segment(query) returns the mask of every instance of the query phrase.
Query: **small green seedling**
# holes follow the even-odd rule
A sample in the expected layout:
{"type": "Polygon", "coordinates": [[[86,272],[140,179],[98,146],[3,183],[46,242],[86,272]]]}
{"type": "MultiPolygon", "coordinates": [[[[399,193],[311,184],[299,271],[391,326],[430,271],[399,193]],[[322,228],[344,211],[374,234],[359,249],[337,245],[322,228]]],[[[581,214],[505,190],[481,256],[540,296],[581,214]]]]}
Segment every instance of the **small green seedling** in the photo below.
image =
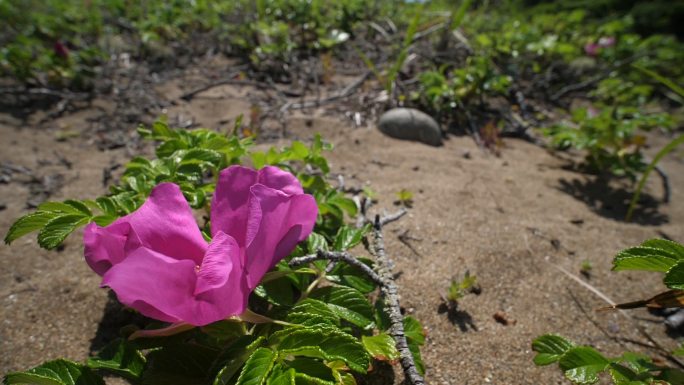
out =
{"type": "Polygon", "coordinates": [[[445,302],[449,304],[455,304],[462,298],[467,294],[471,293],[478,294],[482,291],[477,281],[477,277],[474,275],[470,275],[470,273],[467,269],[462,280],[452,279],[450,286],[448,290],[445,302]]]}
{"type": "Polygon", "coordinates": [[[396,193],[397,199],[397,201],[395,201],[395,204],[400,205],[402,205],[410,208],[412,206],[413,202],[413,196],[414,196],[412,192],[406,189],[401,189],[400,191],[396,193]]]}
{"type": "Polygon", "coordinates": [[[584,277],[589,278],[590,278],[592,269],[593,267],[591,261],[590,261],[586,259],[582,261],[580,268],[580,272],[584,277]]]}

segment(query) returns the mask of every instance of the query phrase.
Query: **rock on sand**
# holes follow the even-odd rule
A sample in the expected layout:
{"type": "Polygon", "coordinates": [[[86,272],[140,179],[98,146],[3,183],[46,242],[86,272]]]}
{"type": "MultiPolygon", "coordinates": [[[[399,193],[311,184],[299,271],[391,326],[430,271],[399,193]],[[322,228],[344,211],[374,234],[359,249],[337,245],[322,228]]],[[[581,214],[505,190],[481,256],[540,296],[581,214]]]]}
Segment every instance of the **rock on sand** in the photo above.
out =
{"type": "Polygon", "coordinates": [[[380,118],[378,124],[379,130],[388,136],[399,139],[417,141],[434,146],[442,146],[442,136],[440,128],[437,122],[430,116],[418,110],[409,108],[394,108],[384,113],[380,118]]]}

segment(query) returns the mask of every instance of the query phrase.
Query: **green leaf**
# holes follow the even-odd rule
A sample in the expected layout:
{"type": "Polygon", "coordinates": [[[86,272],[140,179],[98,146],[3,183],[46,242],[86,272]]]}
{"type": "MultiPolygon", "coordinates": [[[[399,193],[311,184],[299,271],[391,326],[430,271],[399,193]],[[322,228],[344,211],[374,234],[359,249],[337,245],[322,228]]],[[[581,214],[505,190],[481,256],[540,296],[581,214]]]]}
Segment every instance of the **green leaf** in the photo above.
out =
{"type": "Polygon", "coordinates": [[[307,249],[309,253],[314,253],[320,250],[327,251],[329,250],[328,243],[324,236],[315,232],[312,232],[307,239],[307,249]]]}
{"type": "Polygon", "coordinates": [[[343,286],[329,286],[315,290],[310,294],[310,298],[318,299],[325,303],[337,316],[353,324],[365,329],[370,328],[374,326],[374,316],[372,306],[361,292],[351,288],[343,286]]]}
{"type": "Polygon", "coordinates": [[[342,210],[347,212],[350,217],[356,217],[358,209],[354,200],[344,197],[340,195],[336,195],[327,200],[327,204],[335,206],[342,210]]]}
{"type": "MultiPolygon", "coordinates": [[[[370,293],[376,288],[376,284],[366,276],[367,275],[358,268],[344,263],[337,263],[331,272],[326,277],[329,281],[353,288],[364,294],[370,293]]],[[[359,258],[360,261],[372,268],[372,261],[364,258],[359,258]]]]}
{"type": "Polygon", "coordinates": [[[259,348],[249,357],[244,366],[236,383],[236,385],[261,385],[265,383],[278,355],[273,350],[266,348],[259,348]]]}
{"type": "Polygon", "coordinates": [[[246,331],[243,323],[238,321],[230,320],[221,320],[201,327],[202,332],[212,337],[223,341],[236,339],[244,335],[246,331]]]}
{"type": "Polygon", "coordinates": [[[410,340],[415,342],[419,345],[423,345],[425,342],[425,333],[419,321],[413,317],[409,316],[405,316],[403,320],[404,330],[405,336],[410,340]]]}
{"type": "Polygon", "coordinates": [[[264,340],[263,337],[255,337],[251,335],[247,335],[239,338],[224,350],[220,354],[210,369],[210,374],[216,374],[212,385],[225,385],[233,382],[230,381],[256,349],[260,347],[264,340]]]}
{"type": "Polygon", "coordinates": [[[684,246],[676,242],[668,240],[662,239],[652,239],[646,241],[641,244],[642,247],[648,247],[663,250],[672,254],[676,256],[680,259],[684,259],[684,246]]]}
{"type": "Polygon", "coordinates": [[[363,346],[356,338],[335,327],[319,325],[315,327],[304,327],[288,329],[272,334],[271,339],[276,339],[277,347],[280,355],[285,356],[289,354],[296,356],[302,356],[320,358],[327,360],[340,360],[345,362],[351,370],[361,373],[366,373],[370,364],[370,359],[363,346]]]}
{"type": "Polygon", "coordinates": [[[307,380],[318,384],[323,383],[334,385],[335,379],[332,369],[321,361],[317,359],[305,357],[297,357],[293,360],[285,361],[287,366],[295,370],[295,375],[305,375],[307,380]]]}
{"type": "Polygon", "coordinates": [[[65,238],[79,227],[89,222],[90,218],[79,214],[70,214],[57,217],[50,220],[41,230],[38,235],[38,244],[43,248],[48,249],[52,249],[58,246],[63,242],[65,238]]]}
{"type": "Polygon", "coordinates": [[[534,363],[539,366],[549,365],[558,361],[566,351],[575,346],[573,343],[560,336],[556,335],[547,334],[536,338],[532,343],[532,350],[538,353],[534,359],[534,363]]]}
{"type": "Polygon", "coordinates": [[[592,384],[598,382],[599,379],[598,374],[606,369],[611,362],[593,348],[584,346],[570,348],[559,360],[559,366],[565,372],[565,376],[571,381],[577,384],[592,384]]]}
{"type": "Polygon", "coordinates": [[[613,261],[613,270],[617,271],[626,270],[639,270],[665,272],[674,266],[679,260],[678,256],[666,250],[651,247],[637,246],[621,251],[616,255],[613,261]]]}
{"type": "Polygon", "coordinates": [[[337,251],[345,251],[359,244],[365,235],[370,229],[370,224],[369,224],[359,229],[352,228],[348,226],[344,225],[339,229],[334,241],[333,249],[337,251]]]}
{"type": "Polygon", "coordinates": [[[41,211],[27,214],[19,218],[10,228],[4,240],[7,245],[19,238],[31,232],[41,229],[51,220],[55,218],[55,214],[50,212],[39,212],[41,211]]]}
{"type": "Polygon", "coordinates": [[[108,371],[134,380],[139,378],[144,368],[146,360],[142,354],[132,345],[127,340],[118,339],[110,343],[106,346],[94,357],[89,358],[86,365],[94,369],[104,369],[108,371]]]}
{"type": "Polygon", "coordinates": [[[680,262],[674,266],[669,270],[667,272],[662,282],[669,288],[673,289],[677,289],[684,290],[684,262],[680,262]]]}
{"type": "Polygon", "coordinates": [[[394,339],[389,334],[381,333],[374,336],[362,336],[362,342],[367,352],[375,359],[383,361],[393,361],[399,358],[399,352],[397,351],[394,339]]]}
{"type": "Polygon", "coordinates": [[[295,385],[295,370],[291,368],[287,369],[283,368],[283,366],[277,363],[273,368],[267,380],[267,385],[295,385]]]}
{"type": "Polygon", "coordinates": [[[190,385],[205,385],[208,381],[207,377],[213,361],[215,360],[218,354],[217,350],[196,344],[188,343],[179,343],[174,345],[164,346],[151,352],[147,356],[148,364],[142,375],[142,385],[175,385],[179,384],[190,385]]]}
{"type": "Polygon", "coordinates": [[[21,384],[44,385],[106,385],[101,377],[96,374],[89,368],[83,365],[62,359],[46,362],[39,366],[23,372],[16,372],[7,374],[2,383],[6,385],[21,384]]]}
{"type": "Polygon", "coordinates": [[[409,342],[408,347],[415,362],[417,371],[422,375],[425,375],[425,367],[420,350],[420,346],[417,343],[413,342],[409,342]]]}
{"type": "Polygon", "coordinates": [[[288,277],[282,277],[266,282],[260,285],[255,289],[254,293],[271,303],[280,306],[292,306],[294,303],[294,293],[292,283],[288,277]]]}
{"type": "Polygon", "coordinates": [[[334,326],[339,325],[340,319],[324,302],[317,300],[308,298],[295,305],[288,313],[286,319],[287,322],[309,326],[313,326],[318,324],[322,324],[334,326]]]}

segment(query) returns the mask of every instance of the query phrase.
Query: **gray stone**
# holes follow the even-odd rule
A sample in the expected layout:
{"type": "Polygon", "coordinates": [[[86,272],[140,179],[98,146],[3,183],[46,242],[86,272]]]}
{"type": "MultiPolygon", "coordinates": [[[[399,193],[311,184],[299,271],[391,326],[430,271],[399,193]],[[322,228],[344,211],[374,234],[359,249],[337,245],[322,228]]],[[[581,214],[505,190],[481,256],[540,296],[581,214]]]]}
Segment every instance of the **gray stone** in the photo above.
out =
{"type": "Polygon", "coordinates": [[[379,130],[388,136],[399,139],[417,141],[433,146],[442,146],[442,135],[441,130],[437,122],[430,116],[418,110],[409,108],[394,108],[384,113],[380,118],[378,124],[379,130]]]}

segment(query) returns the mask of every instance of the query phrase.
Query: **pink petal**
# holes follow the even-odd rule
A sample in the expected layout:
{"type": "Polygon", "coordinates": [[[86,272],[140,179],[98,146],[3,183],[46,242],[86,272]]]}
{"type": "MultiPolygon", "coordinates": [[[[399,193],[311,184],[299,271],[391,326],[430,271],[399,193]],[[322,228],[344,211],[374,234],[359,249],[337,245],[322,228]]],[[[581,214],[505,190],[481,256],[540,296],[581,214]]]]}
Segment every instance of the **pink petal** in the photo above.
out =
{"type": "Polygon", "coordinates": [[[208,265],[197,267],[191,259],[177,260],[143,247],[131,252],[124,261],[112,267],[103,278],[102,286],[109,286],[117,295],[119,301],[149,317],[168,322],[185,322],[197,326],[202,326],[241,313],[246,307],[249,293],[240,263],[240,256],[234,240],[228,236],[219,234],[218,238],[208,247],[206,258],[208,265]],[[207,269],[204,274],[201,269],[207,269]]]}
{"type": "Polygon", "coordinates": [[[240,250],[235,240],[231,237],[222,232],[218,232],[207,250],[202,263],[197,274],[197,281],[193,295],[198,295],[225,285],[229,278],[230,274],[233,270],[241,270],[240,256],[240,250]],[[236,262],[230,257],[238,256],[236,262]]]}
{"type": "Polygon", "coordinates": [[[248,211],[249,189],[257,180],[258,176],[257,171],[247,168],[239,166],[232,166],[220,172],[211,206],[211,224],[212,236],[215,236],[219,231],[227,234],[233,237],[239,245],[243,246],[245,242],[246,227],[248,211]]]}
{"type": "Polygon", "coordinates": [[[179,322],[184,320],[182,316],[192,307],[193,295],[196,280],[195,263],[188,259],[180,260],[166,256],[146,248],[139,248],[128,254],[126,259],[110,268],[105,274],[101,286],[108,286],[115,292],[120,302],[140,312],[145,316],[167,322],[179,322]]]}
{"type": "Polygon", "coordinates": [[[263,185],[283,192],[289,195],[294,195],[303,194],[303,189],[298,179],[292,174],[277,167],[271,166],[267,166],[258,171],[258,183],[263,185]]]}
{"type": "Polygon", "coordinates": [[[283,192],[258,184],[251,188],[252,196],[249,203],[249,214],[248,225],[246,258],[247,284],[250,289],[254,289],[266,272],[272,268],[282,259],[292,252],[297,243],[307,238],[311,232],[316,220],[318,210],[314,197],[307,194],[289,196],[283,192]]]}
{"type": "Polygon", "coordinates": [[[84,234],[85,254],[87,262],[96,273],[102,275],[113,265],[120,262],[124,257],[124,249],[132,250],[142,246],[176,259],[192,259],[196,264],[200,264],[207,246],[201,234],[188,204],[177,185],[170,183],[162,183],[154,188],[146,202],[136,211],[124,217],[120,218],[110,225],[105,227],[100,227],[94,224],[88,226],[84,234]]]}
{"type": "Polygon", "coordinates": [[[93,271],[101,276],[113,265],[124,259],[124,246],[130,230],[130,224],[122,222],[113,224],[104,228],[100,227],[94,223],[87,225],[84,230],[84,252],[86,261],[93,271]]]}
{"type": "Polygon", "coordinates": [[[261,184],[289,195],[303,194],[303,189],[297,178],[288,172],[272,166],[267,166],[258,171],[240,166],[231,166],[220,173],[211,207],[211,218],[212,236],[221,231],[233,237],[241,247],[245,247],[247,243],[246,236],[246,231],[251,185],[261,184]]]}

